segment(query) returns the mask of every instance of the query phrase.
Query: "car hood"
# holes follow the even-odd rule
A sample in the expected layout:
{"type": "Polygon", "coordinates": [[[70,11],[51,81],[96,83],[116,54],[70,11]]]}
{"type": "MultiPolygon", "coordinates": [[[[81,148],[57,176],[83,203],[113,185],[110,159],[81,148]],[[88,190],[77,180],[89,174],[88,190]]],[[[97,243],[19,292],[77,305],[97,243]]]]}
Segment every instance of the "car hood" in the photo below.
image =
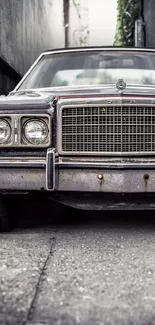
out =
{"type": "Polygon", "coordinates": [[[54,98],[54,96],[49,93],[39,92],[34,92],[26,91],[28,92],[15,93],[11,95],[7,96],[0,96],[0,110],[7,109],[25,109],[23,108],[31,109],[35,108],[40,109],[47,109],[51,108],[54,98]]]}
{"type": "Polygon", "coordinates": [[[40,96],[44,94],[48,94],[50,96],[57,97],[75,95],[75,96],[88,95],[88,96],[93,95],[129,95],[127,94],[134,95],[146,95],[155,96],[155,85],[134,85],[126,86],[126,88],[122,90],[118,89],[117,88],[115,84],[111,85],[110,83],[110,85],[94,86],[95,85],[91,86],[61,87],[49,88],[33,89],[13,92],[10,93],[11,97],[13,96],[17,97],[21,96],[28,97],[32,96],[37,97],[40,93],[40,96]]]}
{"type": "Polygon", "coordinates": [[[141,86],[135,85],[127,86],[126,89],[122,90],[117,89],[116,85],[106,85],[106,86],[76,87],[47,88],[41,89],[33,89],[29,90],[15,91],[11,92],[8,96],[0,96],[0,109],[9,108],[34,108],[43,109],[47,108],[47,109],[51,107],[53,102],[62,98],[74,98],[89,97],[87,98],[96,97],[127,97],[144,97],[148,98],[149,97],[155,99],[155,86],[146,86],[139,85],[141,86]]]}

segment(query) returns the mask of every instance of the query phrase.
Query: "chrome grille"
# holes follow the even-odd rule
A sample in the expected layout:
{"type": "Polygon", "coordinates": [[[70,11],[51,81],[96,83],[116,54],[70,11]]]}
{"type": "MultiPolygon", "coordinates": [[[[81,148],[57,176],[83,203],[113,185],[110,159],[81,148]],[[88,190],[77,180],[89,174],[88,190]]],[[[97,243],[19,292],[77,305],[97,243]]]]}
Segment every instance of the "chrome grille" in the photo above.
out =
{"type": "Polygon", "coordinates": [[[109,154],[116,153],[134,153],[147,152],[145,153],[155,152],[155,107],[135,107],[133,106],[129,107],[120,106],[116,107],[64,107],[62,110],[62,148],[63,152],[77,152],[86,153],[90,152],[95,153],[105,153],[109,154]]]}

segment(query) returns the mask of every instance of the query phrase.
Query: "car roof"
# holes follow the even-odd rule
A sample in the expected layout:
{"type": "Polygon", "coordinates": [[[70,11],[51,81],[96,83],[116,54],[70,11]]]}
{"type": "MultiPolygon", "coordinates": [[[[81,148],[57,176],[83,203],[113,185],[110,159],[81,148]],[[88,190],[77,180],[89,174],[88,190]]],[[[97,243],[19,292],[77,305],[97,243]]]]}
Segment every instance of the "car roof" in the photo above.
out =
{"type": "Polygon", "coordinates": [[[131,52],[130,51],[142,52],[140,51],[149,52],[155,52],[155,48],[150,48],[134,47],[130,47],[116,46],[118,47],[112,46],[93,46],[89,47],[79,47],[61,48],[53,49],[44,51],[42,54],[62,53],[76,52],[96,50],[109,51],[127,51],[131,52]]]}

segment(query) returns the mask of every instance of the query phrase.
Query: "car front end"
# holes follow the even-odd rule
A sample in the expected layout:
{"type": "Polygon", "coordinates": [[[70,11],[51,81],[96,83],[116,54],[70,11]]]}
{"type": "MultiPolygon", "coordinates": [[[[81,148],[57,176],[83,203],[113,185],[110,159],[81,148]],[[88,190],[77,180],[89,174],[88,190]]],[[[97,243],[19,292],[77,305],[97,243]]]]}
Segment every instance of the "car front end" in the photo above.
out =
{"type": "MultiPolygon", "coordinates": [[[[0,190],[1,194],[11,194],[40,192],[53,199],[67,205],[84,209],[155,209],[155,89],[154,85],[155,71],[150,64],[154,64],[154,52],[138,50],[113,50],[93,49],[91,53],[84,50],[62,51],[59,63],[58,73],[54,79],[52,87],[40,85],[42,81],[37,79],[36,86],[24,84],[40,61],[37,61],[13,92],[8,97],[0,97],[0,190]],[[82,58],[78,62],[77,57],[75,71],[70,71],[59,67],[62,62],[62,54],[71,53],[82,53],[91,55],[91,70],[87,59],[85,70],[79,69],[82,58]],[[136,64],[137,59],[146,64],[145,70],[140,67],[131,69],[131,64],[136,64]],[[132,84],[126,80],[134,77],[134,71],[137,83],[132,84]],[[68,80],[73,83],[76,78],[76,84],[69,85],[65,84],[68,80]],[[103,69],[103,65],[107,66],[106,75],[103,69]],[[141,84],[137,78],[143,78],[141,84]],[[104,75],[106,82],[102,84],[104,75]],[[99,61],[101,68],[97,69],[99,61]],[[67,72],[69,77],[65,80],[67,72]],[[127,78],[123,76],[128,72],[127,78]],[[122,56],[126,58],[122,62],[122,56]],[[116,79],[116,83],[110,78],[116,79]],[[134,53],[134,62],[132,62],[134,53]]],[[[73,66],[74,58],[67,58],[65,64],[73,66]]]]}

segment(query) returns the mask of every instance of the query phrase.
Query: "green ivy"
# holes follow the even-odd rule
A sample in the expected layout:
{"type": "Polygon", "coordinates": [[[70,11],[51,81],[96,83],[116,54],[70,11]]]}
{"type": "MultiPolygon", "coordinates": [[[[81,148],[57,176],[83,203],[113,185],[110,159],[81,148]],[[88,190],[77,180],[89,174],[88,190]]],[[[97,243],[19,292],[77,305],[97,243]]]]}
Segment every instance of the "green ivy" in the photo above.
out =
{"type": "Polygon", "coordinates": [[[125,24],[128,28],[128,33],[129,31],[130,36],[128,40],[123,40],[122,22],[122,18],[124,11],[127,6],[129,2],[129,0],[117,0],[117,18],[116,33],[115,37],[114,46],[134,46],[135,42],[135,21],[138,19],[139,15],[140,4],[140,0],[132,0],[131,4],[128,10],[129,12],[132,16],[132,24],[129,24],[129,21],[127,15],[125,18],[125,24]]]}

